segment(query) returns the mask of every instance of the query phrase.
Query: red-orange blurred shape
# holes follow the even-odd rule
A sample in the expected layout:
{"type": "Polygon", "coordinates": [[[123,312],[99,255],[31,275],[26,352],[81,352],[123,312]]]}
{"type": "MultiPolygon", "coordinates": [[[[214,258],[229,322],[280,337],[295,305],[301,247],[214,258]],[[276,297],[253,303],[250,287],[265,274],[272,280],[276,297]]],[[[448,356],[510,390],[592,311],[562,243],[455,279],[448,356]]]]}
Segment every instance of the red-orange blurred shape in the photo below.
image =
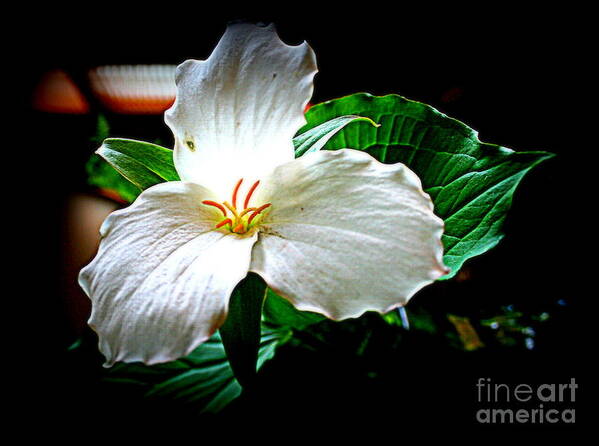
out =
{"type": "Polygon", "coordinates": [[[129,203],[116,191],[111,189],[105,188],[98,188],[97,190],[98,194],[115,202],[122,205],[126,205],[129,203]]]}
{"type": "Polygon", "coordinates": [[[89,112],[89,104],[79,89],[67,73],[60,69],[56,69],[45,73],[34,90],[32,107],[37,110],[52,113],[77,114],[84,114],[89,112]]]}
{"type": "Polygon", "coordinates": [[[90,70],[89,75],[92,90],[105,107],[114,112],[125,114],[161,114],[173,104],[176,92],[175,77],[176,65],[121,65],[119,66],[103,66],[90,70]]]}

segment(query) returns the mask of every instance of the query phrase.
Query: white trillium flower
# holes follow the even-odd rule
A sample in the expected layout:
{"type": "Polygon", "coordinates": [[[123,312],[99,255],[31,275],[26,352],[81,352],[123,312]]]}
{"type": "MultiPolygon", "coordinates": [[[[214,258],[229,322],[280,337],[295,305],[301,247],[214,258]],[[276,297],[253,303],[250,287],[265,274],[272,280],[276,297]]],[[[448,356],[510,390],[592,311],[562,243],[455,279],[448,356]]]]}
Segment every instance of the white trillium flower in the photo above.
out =
{"type": "Polygon", "coordinates": [[[177,99],[165,118],[175,136],[174,163],[182,181],[161,183],[145,190],[129,207],[112,213],[101,226],[102,239],[96,258],[80,272],[80,284],[93,302],[89,325],[99,334],[100,349],[110,366],[116,361],[154,363],[170,361],[186,355],[211,336],[226,320],[229,299],[234,287],[251,271],[260,275],[270,287],[300,310],[317,312],[337,320],[358,316],[369,310],[385,312],[404,304],[420,289],[448,272],[442,261],[442,220],[433,214],[433,205],[416,175],[403,164],[385,165],[363,152],[349,149],[309,153],[295,160],[292,138],[305,121],[304,110],[313,91],[313,78],[317,70],[314,53],[308,45],[288,46],[279,39],[273,27],[238,24],[230,26],[207,61],[187,61],[177,68],[177,99]]]}

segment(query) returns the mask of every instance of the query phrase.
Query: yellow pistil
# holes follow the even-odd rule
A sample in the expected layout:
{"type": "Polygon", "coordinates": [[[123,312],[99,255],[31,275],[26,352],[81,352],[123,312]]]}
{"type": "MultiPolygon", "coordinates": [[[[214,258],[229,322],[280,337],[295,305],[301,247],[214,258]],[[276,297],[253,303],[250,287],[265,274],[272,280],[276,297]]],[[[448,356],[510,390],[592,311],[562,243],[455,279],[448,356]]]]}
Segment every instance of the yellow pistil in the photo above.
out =
{"type": "Polygon", "coordinates": [[[241,218],[247,214],[247,213],[255,211],[257,209],[252,207],[253,208],[247,208],[242,211],[239,215],[239,218],[241,218]]]}
{"type": "Polygon", "coordinates": [[[235,219],[239,219],[239,215],[235,207],[229,203],[225,201],[224,203],[223,201],[224,206],[232,212],[235,217],[235,219]]]}
{"type": "Polygon", "coordinates": [[[214,229],[226,229],[235,234],[244,234],[257,225],[260,219],[255,219],[264,215],[262,212],[271,206],[271,202],[258,207],[248,207],[249,202],[260,181],[256,181],[249,190],[244,201],[244,206],[242,210],[237,208],[237,197],[239,189],[243,181],[242,177],[235,185],[232,195],[231,202],[225,201],[222,204],[209,200],[202,201],[202,204],[214,207],[218,209],[222,212],[224,219],[217,224],[214,229]],[[227,209],[233,215],[230,217],[228,216],[227,209]]]}

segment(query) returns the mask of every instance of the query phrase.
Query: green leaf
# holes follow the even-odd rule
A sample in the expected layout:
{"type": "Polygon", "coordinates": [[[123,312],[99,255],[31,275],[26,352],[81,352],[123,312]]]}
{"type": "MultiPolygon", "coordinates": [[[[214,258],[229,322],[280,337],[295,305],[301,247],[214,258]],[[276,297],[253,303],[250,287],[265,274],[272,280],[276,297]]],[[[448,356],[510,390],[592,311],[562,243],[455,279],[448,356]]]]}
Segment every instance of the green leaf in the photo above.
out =
{"type": "Polygon", "coordinates": [[[515,152],[507,148],[480,142],[475,131],[464,124],[441,113],[430,106],[395,95],[377,97],[363,92],[313,106],[306,114],[308,123],[299,132],[307,132],[332,119],[350,114],[368,117],[381,125],[377,129],[362,121],[345,128],[332,137],[324,147],[330,150],[349,148],[366,151],[381,162],[388,163],[403,162],[420,177],[425,191],[429,194],[435,205],[435,213],[445,221],[445,231],[443,237],[445,263],[452,271],[448,278],[456,274],[466,260],[483,253],[495,246],[503,236],[501,227],[511,205],[513,193],[523,177],[531,168],[554,155],[546,152],[515,152]]]}
{"type": "MultiPolygon", "coordinates": [[[[142,191],[123,177],[109,164],[97,154],[92,154],[86,165],[86,171],[88,175],[88,184],[103,189],[109,190],[117,195],[125,201],[132,202],[139,194],[142,191]]],[[[91,138],[91,142],[96,145],[100,144],[109,136],[110,128],[109,124],[106,118],[103,114],[99,114],[97,118],[96,129],[95,135],[91,138]]]]}
{"type": "Polygon", "coordinates": [[[270,289],[267,289],[266,299],[264,304],[263,315],[266,322],[277,325],[290,327],[294,329],[302,330],[311,325],[327,318],[319,314],[311,312],[297,310],[291,303],[270,289]]]}
{"type": "MultiPolygon", "coordinates": [[[[189,355],[173,362],[149,366],[139,363],[119,363],[109,369],[105,369],[104,381],[113,385],[142,389],[142,394],[151,401],[178,406],[185,406],[200,413],[215,413],[221,410],[241,394],[242,388],[234,376],[231,368],[219,332],[189,355]]],[[[276,346],[285,341],[290,335],[289,329],[263,327],[259,345],[257,365],[259,369],[265,362],[273,357],[276,346]]]]}
{"type": "Polygon", "coordinates": [[[249,273],[237,286],[231,295],[227,319],[220,329],[221,337],[231,366],[238,381],[245,387],[251,387],[256,377],[261,325],[261,317],[266,289],[266,284],[260,276],[254,273],[249,273]]]}
{"type": "Polygon", "coordinates": [[[174,152],[166,148],[150,143],[126,139],[109,138],[105,140],[102,145],[96,152],[109,163],[125,178],[142,190],[165,181],[178,181],[179,177],[175,169],[172,157],[174,152]]]}
{"type": "Polygon", "coordinates": [[[108,163],[98,155],[92,154],[86,165],[86,169],[88,176],[88,184],[100,188],[112,191],[119,195],[122,199],[130,203],[134,201],[137,196],[141,193],[141,189],[136,186],[125,178],[108,163]]]}
{"type": "Polygon", "coordinates": [[[347,125],[353,122],[357,122],[361,121],[370,123],[374,127],[380,126],[370,119],[365,117],[350,115],[348,116],[342,116],[334,118],[317,126],[297,135],[293,140],[296,158],[305,154],[317,151],[323,148],[326,143],[338,132],[347,125]]]}

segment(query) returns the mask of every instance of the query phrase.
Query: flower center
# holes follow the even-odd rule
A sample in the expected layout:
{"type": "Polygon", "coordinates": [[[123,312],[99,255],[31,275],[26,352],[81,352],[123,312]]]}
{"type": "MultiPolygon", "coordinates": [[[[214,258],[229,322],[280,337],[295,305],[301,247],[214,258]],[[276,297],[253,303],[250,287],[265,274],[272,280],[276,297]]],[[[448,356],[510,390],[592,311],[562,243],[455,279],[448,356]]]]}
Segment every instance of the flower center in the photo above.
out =
{"type": "Polygon", "coordinates": [[[220,222],[216,224],[215,229],[223,228],[233,233],[240,234],[245,234],[251,229],[257,226],[265,215],[263,211],[270,207],[271,203],[265,204],[259,207],[248,207],[251,198],[253,194],[260,182],[259,180],[254,183],[249,190],[244,200],[243,209],[237,206],[237,197],[243,178],[239,179],[234,188],[231,202],[224,201],[222,204],[207,199],[201,202],[205,205],[215,207],[222,212],[223,218],[220,222]]]}

